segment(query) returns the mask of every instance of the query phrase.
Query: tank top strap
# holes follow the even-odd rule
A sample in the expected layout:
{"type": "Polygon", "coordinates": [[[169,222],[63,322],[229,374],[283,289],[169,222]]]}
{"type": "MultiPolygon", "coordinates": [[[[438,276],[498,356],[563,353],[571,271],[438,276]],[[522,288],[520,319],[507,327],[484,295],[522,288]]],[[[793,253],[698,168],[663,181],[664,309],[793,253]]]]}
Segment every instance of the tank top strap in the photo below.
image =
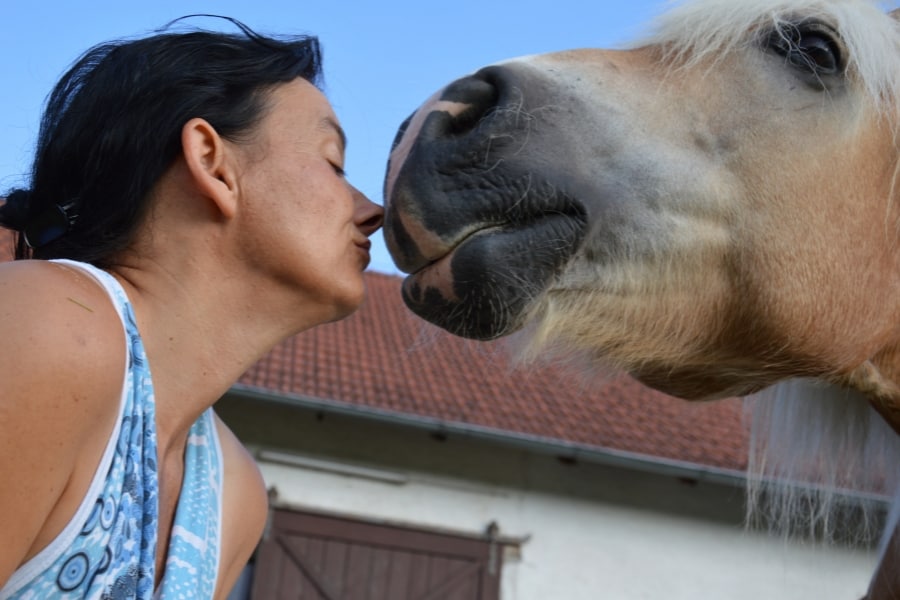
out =
{"type": "Polygon", "coordinates": [[[128,330],[127,314],[130,310],[130,304],[124,290],[119,282],[110,274],[90,264],[67,259],[54,259],[47,262],[65,266],[85,273],[92,277],[107,293],[113,303],[126,331],[131,334],[128,330]]]}
{"type": "Polygon", "coordinates": [[[163,578],[154,599],[180,598],[202,600],[211,599],[215,593],[220,561],[220,535],[222,516],[222,484],[223,474],[221,450],[213,409],[209,407],[191,427],[185,454],[184,478],[174,521],[163,578]]]}

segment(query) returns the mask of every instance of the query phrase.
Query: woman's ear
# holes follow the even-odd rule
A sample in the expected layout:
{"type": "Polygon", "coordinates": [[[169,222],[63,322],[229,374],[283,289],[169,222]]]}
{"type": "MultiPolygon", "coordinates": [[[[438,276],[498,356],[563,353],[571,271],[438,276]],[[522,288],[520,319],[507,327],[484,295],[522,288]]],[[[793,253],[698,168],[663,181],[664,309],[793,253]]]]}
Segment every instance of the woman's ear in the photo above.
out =
{"type": "Polygon", "coordinates": [[[209,198],[225,219],[233,217],[237,208],[237,178],[233,168],[233,164],[228,155],[228,150],[223,140],[209,122],[200,118],[193,118],[183,126],[181,138],[183,156],[189,173],[198,191],[209,198]]]}

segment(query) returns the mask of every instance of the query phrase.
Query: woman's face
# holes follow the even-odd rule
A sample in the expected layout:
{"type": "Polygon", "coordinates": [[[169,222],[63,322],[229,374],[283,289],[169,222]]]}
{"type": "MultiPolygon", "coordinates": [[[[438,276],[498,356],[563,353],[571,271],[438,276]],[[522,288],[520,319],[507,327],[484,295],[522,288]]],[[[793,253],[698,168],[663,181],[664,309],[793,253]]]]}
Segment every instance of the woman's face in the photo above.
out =
{"type": "Polygon", "coordinates": [[[294,289],[302,295],[302,310],[313,310],[313,320],[326,321],[342,318],[357,308],[364,297],[363,271],[369,263],[369,236],[381,226],[383,210],[346,181],[343,171],[346,139],[330,104],[321,92],[306,80],[298,79],[274,89],[269,99],[269,106],[251,142],[239,146],[239,184],[242,202],[238,212],[241,218],[241,250],[257,268],[269,272],[282,284],[294,289]]]}

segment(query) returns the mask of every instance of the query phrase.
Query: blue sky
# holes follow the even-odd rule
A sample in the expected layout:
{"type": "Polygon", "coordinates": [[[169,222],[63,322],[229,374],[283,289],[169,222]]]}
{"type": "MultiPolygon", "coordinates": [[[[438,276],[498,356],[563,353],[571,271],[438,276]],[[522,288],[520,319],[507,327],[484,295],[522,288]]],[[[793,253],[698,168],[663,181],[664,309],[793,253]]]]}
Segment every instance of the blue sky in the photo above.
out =
{"type": "MultiPolygon", "coordinates": [[[[349,180],[378,204],[383,202],[381,187],[387,154],[397,127],[417,105],[445,83],[487,64],[515,56],[581,47],[618,45],[637,35],[664,4],[663,0],[606,1],[562,0],[491,2],[480,0],[457,0],[446,5],[420,0],[380,0],[376,2],[252,0],[214,2],[162,0],[129,3],[100,0],[27,2],[12,0],[4,8],[0,55],[0,191],[23,182],[29,168],[43,101],[56,80],[78,55],[97,42],[149,32],[184,14],[213,13],[235,17],[258,31],[268,33],[317,35],[323,43],[326,91],[349,137],[347,168],[349,180]]],[[[374,238],[372,270],[396,273],[379,233],[374,238]]]]}

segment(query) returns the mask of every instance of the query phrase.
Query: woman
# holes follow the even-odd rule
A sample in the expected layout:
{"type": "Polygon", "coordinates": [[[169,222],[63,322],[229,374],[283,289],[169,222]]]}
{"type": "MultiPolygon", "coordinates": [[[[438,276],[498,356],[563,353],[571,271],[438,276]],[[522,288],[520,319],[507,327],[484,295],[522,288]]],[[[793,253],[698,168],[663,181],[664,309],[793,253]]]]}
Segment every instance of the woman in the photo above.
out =
{"type": "Polygon", "coordinates": [[[382,212],[343,177],[345,138],[329,103],[316,86],[320,73],[319,49],[315,38],[279,39],[263,37],[241,26],[242,35],[208,32],[166,33],[139,40],[101,45],[87,52],[61,80],[47,101],[28,189],[13,190],[0,210],[0,224],[17,232],[16,259],[0,268],[0,598],[225,598],[261,535],[267,512],[265,488],[256,464],[210,408],[238,377],[278,342],[311,326],[347,316],[362,302],[369,241],[382,222],[382,212]]]}

